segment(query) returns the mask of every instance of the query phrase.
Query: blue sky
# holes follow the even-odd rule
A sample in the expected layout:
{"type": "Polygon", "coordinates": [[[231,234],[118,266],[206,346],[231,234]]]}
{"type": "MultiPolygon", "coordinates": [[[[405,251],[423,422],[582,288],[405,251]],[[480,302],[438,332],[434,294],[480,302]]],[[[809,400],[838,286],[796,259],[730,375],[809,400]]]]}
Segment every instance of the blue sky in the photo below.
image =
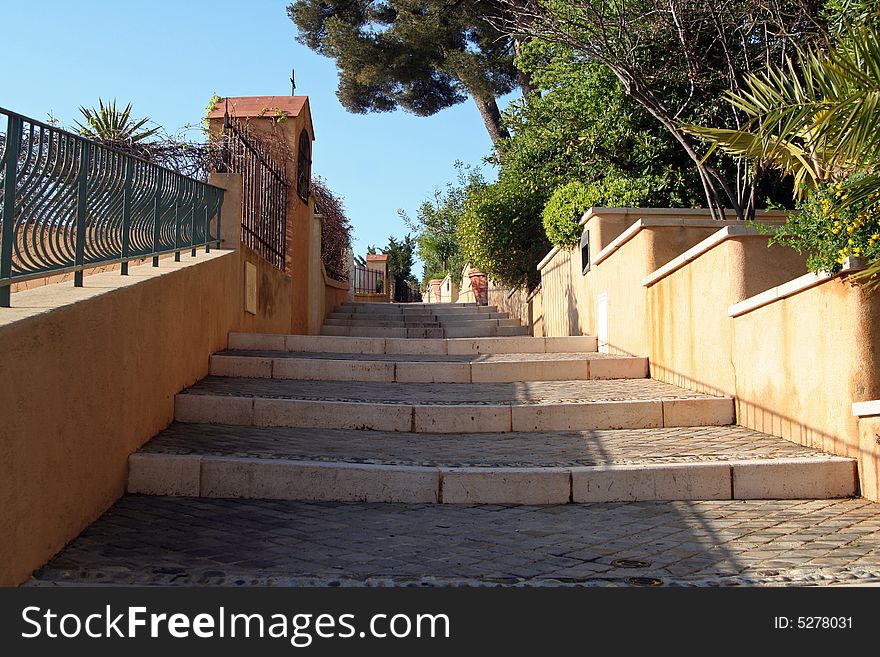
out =
{"type": "MultiPolygon", "coordinates": [[[[0,106],[44,121],[50,113],[68,127],[79,117],[79,105],[95,106],[99,97],[133,104],[135,116],[148,116],[171,133],[200,120],[211,96],[289,95],[290,68],[296,68],[297,95],[309,95],[315,124],[314,169],[344,201],[353,224],[355,253],[364,253],[368,244],[386,245],[388,235],[402,236],[407,229],[396,213],[399,207],[413,215],[421,202],[455,176],[455,160],[479,166],[492,145],[472,100],[426,119],[401,112],[361,115],[346,113],[335,96],[337,77],[333,61],[319,56],[295,41],[296,28],[286,15],[286,0],[153,0],[147,3],[124,0],[0,0],[5,27],[0,47],[4,68],[0,106]]],[[[487,178],[494,178],[494,170],[485,168],[487,178]]]]}

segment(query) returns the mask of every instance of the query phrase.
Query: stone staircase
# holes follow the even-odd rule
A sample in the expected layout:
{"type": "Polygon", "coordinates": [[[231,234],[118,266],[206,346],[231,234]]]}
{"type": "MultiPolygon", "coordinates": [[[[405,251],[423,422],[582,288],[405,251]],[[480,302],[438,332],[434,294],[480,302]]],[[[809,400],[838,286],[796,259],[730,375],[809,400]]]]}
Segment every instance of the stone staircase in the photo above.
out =
{"type": "Polygon", "coordinates": [[[351,304],[332,316],[325,328],[359,332],[357,336],[230,334],[228,349],[211,357],[210,376],[176,396],[175,423],[130,457],[129,492],[155,495],[419,503],[556,504],[616,501],[827,498],[852,496],[858,492],[854,460],[825,454],[734,424],[734,399],[697,393],[649,379],[647,359],[597,353],[595,337],[450,337],[459,330],[481,334],[518,328],[481,322],[506,321],[490,309],[448,304],[351,304]]]}
{"type": "Polygon", "coordinates": [[[340,306],[326,318],[321,331],[322,336],[339,336],[426,339],[506,336],[522,336],[530,334],[527,328],[504,312],[498,312],[495,307],[461,303],[445,304],[414,303],[410,304],[367,303],[348,303],[340,306]]]}

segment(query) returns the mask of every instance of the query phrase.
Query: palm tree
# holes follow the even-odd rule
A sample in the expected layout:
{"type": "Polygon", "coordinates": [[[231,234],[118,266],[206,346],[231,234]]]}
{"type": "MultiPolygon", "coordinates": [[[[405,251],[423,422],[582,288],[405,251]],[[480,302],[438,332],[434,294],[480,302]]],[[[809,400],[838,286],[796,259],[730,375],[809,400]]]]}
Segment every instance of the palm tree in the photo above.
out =
{"type": "Polygon", "coordinates": [[[132,107],[130,103],[122,110],[117,110],[115,99],[105,104],[99,97],[99,104],[97,108],[80,107],[80,111],[85,119],[85,124],[76,122],[81,135],[106,145],[144,157],[150,153],[145,147],[145,141],[160,131],[159,127],[145,127],[151,121],[147,117],[135,121],[131,116],[132,107]]]}
{"type": "MultiPolygon", "coordinates": [[[[826,184],[848,180],[847,193],[836,202],[842,210],[859,204],[880,210],[880,185],[880,30],[876,21],[868,21],[849,29],[844,40],[826,50],[815,49],[799,52],[783,66],[771,68],[761,75],[751,75],[745,80],[745,92],[728,95],[728,101],[746,114],[749,120],[741,130],[707,128],[687,125],[686,130],[711,142],[713,147],[753,161],[758,165],[774,167],[794,176],[796,192],[802,199],[826,184]]],[[[872,263],[862,277],[880,286],[880,264],[880,260],[872,263]]]]}

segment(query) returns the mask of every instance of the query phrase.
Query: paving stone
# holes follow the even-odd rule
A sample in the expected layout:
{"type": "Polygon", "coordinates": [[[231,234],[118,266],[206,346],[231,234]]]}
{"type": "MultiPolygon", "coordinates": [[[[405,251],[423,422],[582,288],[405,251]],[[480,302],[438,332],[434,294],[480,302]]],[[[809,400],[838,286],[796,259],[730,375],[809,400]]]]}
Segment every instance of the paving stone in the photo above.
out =
{"type": "MultiPolygon", "coordinates": [[[[398,465],[465,466],[557,467],[665,463],[696,463],[735,460],[814,457],[820,452],[772,436],[741,427],[660,428],[636,430],[607,430],[564,432],[517,432],[502,434],[418,434],[393,432],[281,427],[247,427],[226,425],[174,423],[143,447],[141,453],[241,457],[398,465]]],[[[733,520],[725,520],[725,528],[733,520]]]]}
{"type": "Polygon", "coordinates": [[[513,405],[576,404],[587,402],[675,399],[715,399],[711,396],[694,392],[662,382],[648,379],[637,379],[460,384],[446,384],[328,381],[274,380],[209,376],[188,389],[178,397],[197,395],[299,399],[329,401],[353,401],[389,404],[396,403],[433,405],[452,404],[509,404],[513,405]]]}
{"type": "MultiPolygon", "coordinates": [[[[779,545],[779,551],[733,544],[715,545],[705,539],[741,516],[753,526],[756,534],[810,519],[814,509],[795,501],[768,506],[759,501],[681,502],[646,502],[548,506],[468,506],[231,500],[126,495],[37,574],[27,585],[119,583],[178,585],[322,585],[341,580],[347,585],[451,584],[525,586],[625,584],[625,578],[635,573],[661,578],[665,585],[710,586],[738,584],[803,585],[880,582],[880,529],[860,527],[863,517],[853,512],[865,506],[861,500],[835,500],[821,508],[874,553],[850,552],[835,527],[813,526],[829,552],[811,560],[794,558],[792,549],[779,545]],[[646,531],[675,530],[657,546],[624,529],[629,526],[646,531]],[[641,569],[614,568],[614,558],[643,559],[651,564],[641,569]],[[561,535],[569,544],[584,546],[557,555],[561,535]]],[[[877,504],[870,504],[869,511],[880,512],[877,504]]]]}

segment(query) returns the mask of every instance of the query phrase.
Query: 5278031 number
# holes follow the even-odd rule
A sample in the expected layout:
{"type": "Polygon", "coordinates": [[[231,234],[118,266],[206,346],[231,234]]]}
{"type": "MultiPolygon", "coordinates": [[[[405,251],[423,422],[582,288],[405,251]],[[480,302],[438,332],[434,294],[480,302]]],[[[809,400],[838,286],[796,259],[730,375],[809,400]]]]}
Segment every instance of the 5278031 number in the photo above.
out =
{"type": "Polygon", "coordinates": [[[796,620],[796,627],[799,629],[852,629],[852,617],[805,616],[799,616],[796,620]]]}

